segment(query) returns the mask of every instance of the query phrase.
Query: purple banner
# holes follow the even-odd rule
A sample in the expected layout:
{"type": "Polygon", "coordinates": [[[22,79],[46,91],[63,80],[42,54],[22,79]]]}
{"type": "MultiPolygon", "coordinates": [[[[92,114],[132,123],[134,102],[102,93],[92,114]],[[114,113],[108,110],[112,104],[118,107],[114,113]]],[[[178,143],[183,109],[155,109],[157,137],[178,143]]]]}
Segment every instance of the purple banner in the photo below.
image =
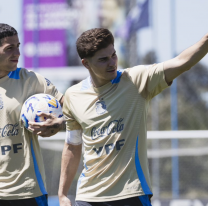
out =
{"type": "Polygon", "coordinates": [[[50,67],[61,67],[66,66],[66,49],[66,30],[69,25],[70,20],[69,18],[67,4],[64,0],[24,0],[23,11],[23,19],[24,27],[23,25],[24,33],[24,64],[26,68],[50,67]]]}

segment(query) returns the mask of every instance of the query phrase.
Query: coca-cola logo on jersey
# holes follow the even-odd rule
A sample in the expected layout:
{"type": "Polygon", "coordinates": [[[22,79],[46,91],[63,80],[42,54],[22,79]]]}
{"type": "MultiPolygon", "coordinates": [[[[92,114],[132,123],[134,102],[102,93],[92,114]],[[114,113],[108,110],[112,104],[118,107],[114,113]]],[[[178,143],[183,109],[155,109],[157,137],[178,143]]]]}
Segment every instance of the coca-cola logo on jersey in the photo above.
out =
{"type": "Polygon", "coordinates": [[[92,128],[91,132],[91,136],[92,140],[96,140],[95,139],[109,135],[113,133],[120,132],[124,129],[123,118],[118,119],[120,120],[115,120],[111,121],[108,125],[100,128],[94,127],[92,128]]]}
{"type": "Polygon", "coordinates": [[[18,126],[20,125],[17,123],[15,124],[8,124],[6,125],[2,128],[0,128],[0,135],[1,137],[16,136],[18,135],[19,131],[18,126]]]}

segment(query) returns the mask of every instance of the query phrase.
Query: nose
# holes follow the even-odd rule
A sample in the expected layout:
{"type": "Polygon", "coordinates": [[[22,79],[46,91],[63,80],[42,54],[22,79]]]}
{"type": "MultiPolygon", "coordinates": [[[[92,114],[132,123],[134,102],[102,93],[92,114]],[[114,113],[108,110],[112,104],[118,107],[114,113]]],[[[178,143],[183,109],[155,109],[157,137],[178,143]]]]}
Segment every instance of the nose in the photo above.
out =
{"type": "Polygon", "coordinates": [[[117,65],[117,56],[110,58],[109,65],[109,66],[113,66],[117,65]]]}
{"type": "Polygon", "coordinates": [[[20,52],[19,48],[16,48],[14,51],[14,56],[18,56],[19,57],[20,56],[20,52]]]}

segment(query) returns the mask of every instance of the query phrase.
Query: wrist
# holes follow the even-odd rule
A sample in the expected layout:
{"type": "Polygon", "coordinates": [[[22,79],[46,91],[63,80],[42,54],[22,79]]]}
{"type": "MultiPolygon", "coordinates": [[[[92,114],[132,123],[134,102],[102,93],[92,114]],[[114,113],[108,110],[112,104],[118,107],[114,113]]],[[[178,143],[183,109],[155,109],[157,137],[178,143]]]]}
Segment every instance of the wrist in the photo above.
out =
{"type": "Polygon", "coordinates": [[[58,118],[60,119],[60,130],[65,130],[66,128],[66,122],[64,118],[65,117],[58,118]]]}
{"type": "Polygon", "coordinates": [[[61,199],[67,197],[67,195],[62,192],[58,192],[58,196],[60,200],[61,199]]]}
{"type": "Polygon", "coordinates": [[[61,118],[57,118],[56,121],[55,126],[56,124],[59,131],[64,130],[65,125],[65,121],[63,117],[59,117],[61,118]]]}

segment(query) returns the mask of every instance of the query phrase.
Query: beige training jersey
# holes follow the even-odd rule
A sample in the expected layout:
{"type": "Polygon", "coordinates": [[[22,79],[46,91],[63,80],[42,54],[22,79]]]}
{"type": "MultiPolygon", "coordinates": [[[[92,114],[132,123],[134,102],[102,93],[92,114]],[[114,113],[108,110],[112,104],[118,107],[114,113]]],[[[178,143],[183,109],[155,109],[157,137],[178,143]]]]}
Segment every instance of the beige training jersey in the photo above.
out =
{"type": "Polygon", "coordinates": [[[84,148],[84,168],[78,182],[76,200],[95,202],[110,201],[129,198],[131,197],[145,195],[152,195],[148,166],[147,153],[147,140],[146,124],[148,105],[150,100],[168,86],[165,80],[163,68],[163,63],[146,66],[138,66],[122,71],[118,71],[115,79],[103,86],[98,88],[93,87],[89,77],[78,84],[69,88],[66,92],[63,111],[67,121],[67,130],[83,130],[82,137],[84,148]]]}
{"type": "Polygon", "coordinates": [[[40,75],[25,69],[17,68],[15,71],[11,72],[6,76],[0,79],[0,199],[10,200],[15,199],[31,198],[47,194],[46,190],[44,168],[43,162],[37,136],[20,127],[20,114],[23,103],[29,97],[37,93],[45,93],[50,94],[59,100],[62,96],[51,82],[40,75]]]}

